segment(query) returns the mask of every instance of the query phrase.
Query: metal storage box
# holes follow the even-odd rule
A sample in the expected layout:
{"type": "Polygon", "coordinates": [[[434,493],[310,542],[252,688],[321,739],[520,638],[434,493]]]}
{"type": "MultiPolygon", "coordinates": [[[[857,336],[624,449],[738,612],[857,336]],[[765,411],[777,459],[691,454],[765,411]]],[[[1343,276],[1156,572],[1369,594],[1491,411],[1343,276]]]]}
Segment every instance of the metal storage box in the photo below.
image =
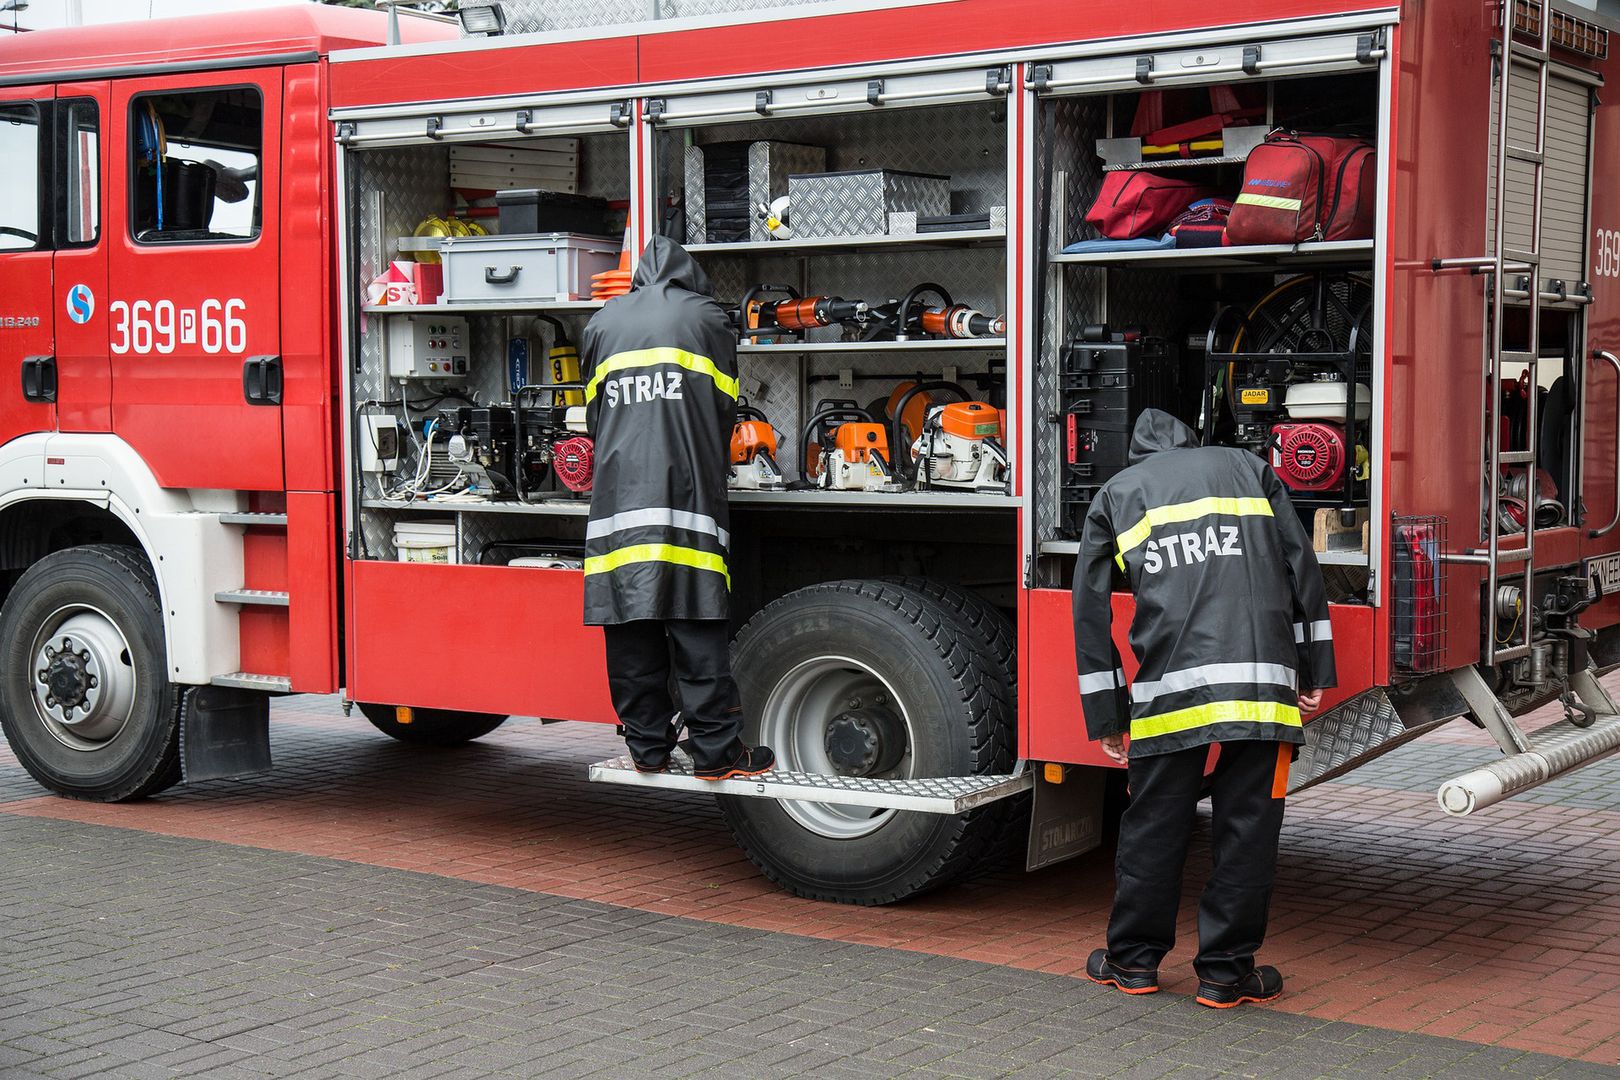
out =
{"type": "Polygon", "coordinates": [[[593,274],[617,268],[621,247],[613,241],[575,234],[554,233],[524,236],[450,237],[442,241],[441,250],[444,284],[442,303],[515,302],[542,302],[590,299],[593,274]]]}
{"type": "Polygon", "coordinates": [[[886,233],[889,212],[908,211],[921,215],[947,215],[950,211],[950,177],[888,170],[861,171],[795,175],[789,177],[790,219],[796,238],[881,235],[886,233]]]}
{"type": "MultiPolygon", "coordinates": [[[[754,212],[755,208],[789,192],[789,178],[791,174],[823,169],[826,163],[826,151],[821,147],[776,141],[760,140],[747,144],[747,206],[744,211],[748,220],[748,240],[762,242],[771,239],[764,221],[754,212]]],[[[692,145],[685,149],[684,169],[685,173],[684,193],[687,244],[712,242],[710,232],[706,155],[708,151],[735,148],[735,143],[692,145]]]]}

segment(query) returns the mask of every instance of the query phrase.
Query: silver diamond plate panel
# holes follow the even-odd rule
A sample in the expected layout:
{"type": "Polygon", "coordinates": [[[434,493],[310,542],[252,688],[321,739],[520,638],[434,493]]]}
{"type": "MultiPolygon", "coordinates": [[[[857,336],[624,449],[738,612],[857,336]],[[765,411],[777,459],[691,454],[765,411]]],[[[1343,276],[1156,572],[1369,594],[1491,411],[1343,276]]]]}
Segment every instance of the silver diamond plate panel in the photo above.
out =
{"type": "MultiPolygon", "coordinates": [[[[1036,258],[1048,258],[1077,235],[1086,209],[1099,190],[1103,173],[1091,146],[1105,130],[1105,98],[1079,97],[1044,101],[1041,108],[1055,110],[1052,144],[1049,148],[1043,117],[1036,120],[1037,168],[1049,152],[1052,156],[1053,181],[1052,212],[1037,207],[1037,221],[1048,221],[1044,249],[1036,258]]],[[[1096,267],[1054,266],[1048,274],[1044,302],[1045,313],[1034,372],[1035,419],[1059,411],[1058,356],[1063,343],[1078,333],[1080,326],[1102,320],[1105,273],[1096,267]]],[[[1037,543],[1058,537],[1059,462],[1062,449],[1059,425],[1042,423],[1034,433],[1035,529],[1037,543]]]]}
{"type": "MultiPolygon", "coordinates": [[[[586,518],[582,515],[544,515],[528,513],[500,513],[484,511],[460,513],[459,518],[459,537],[461,562],[474,565],[484,548],[491,543],[504,542],[551,541],[583,543],[586,518]]],[[[583,498],[580,503],[588,506],[589,498],[583,498]]]]}
{"type": "Polygon", "coordinates": [[[657,774],[639,773],[628,756],[592,764],[588,773],[590,781],[652,788],[803,801],[813,801],[948,814],[954,814],[1031,789],[1033,774],[1025,771],[1008,775],[966,776],[908,780],[869,779],[778,770],[755,777],[718,781],[702,780],[692,774],[690,762],[678,754],[672,757],[669,772],[657,774]]]}
{"type": "Polygon", "coordinates": [[[702,146],[693,145],[685,148],[683,155],[683,194],[686,222],[686,242],[690,244],[702,243],[706,238],[707,232],[706,199],[704,177],[704,155],[702,146]]]}
{"type": "Polygon", "coordinates": [[[1290,792],[1296,791],[1336,777],[1389,752],[1459,715],[1456,709],[1439,706],[1432,700],[1403,698],[1399,704],[1381,687],[1359,695],[1304,725],[1304,744],[1290,772],[1290,792]],[[1408,710],[1404,718],[1397,706],[1408,710]]]}
{"type": "Polygon", "coordinates": [[[885,234],[889,212],[908,211],[923,215],[937,216],[949,213],[951,181],[945,177],[882,169],[862,172],[794,175],[789,180],[790,209],[796,237],[868,236],[885,234]]]}

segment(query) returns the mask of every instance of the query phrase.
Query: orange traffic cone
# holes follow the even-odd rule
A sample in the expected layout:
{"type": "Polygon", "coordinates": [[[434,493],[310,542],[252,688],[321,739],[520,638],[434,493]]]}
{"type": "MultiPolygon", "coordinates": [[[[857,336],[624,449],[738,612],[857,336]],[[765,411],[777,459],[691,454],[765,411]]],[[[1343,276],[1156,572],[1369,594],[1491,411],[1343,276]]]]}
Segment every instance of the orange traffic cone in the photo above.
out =
{"type": "Polygon", "coordinates": [[[592,300],[607,300],[628,292],[633,278],[631,236],[627,228],[621,252],[619,267],[615,270],[601,272],[592,276],[592,300]]]}

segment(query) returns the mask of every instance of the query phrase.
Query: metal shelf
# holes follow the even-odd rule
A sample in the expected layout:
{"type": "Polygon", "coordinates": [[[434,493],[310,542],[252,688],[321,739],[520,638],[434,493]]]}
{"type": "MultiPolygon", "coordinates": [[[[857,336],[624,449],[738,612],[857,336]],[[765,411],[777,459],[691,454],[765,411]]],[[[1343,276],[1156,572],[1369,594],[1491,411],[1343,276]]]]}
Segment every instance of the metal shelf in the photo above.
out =
{"type": "Polygon", "coordinates": [[[1129,162],[1103,165],[1103,172],[1152,170],[1200,167],[1200,166],[1241,165],[1246,163],[1246,156],[1217,156],[1200,158],[1172,158],[1164,160],[1147,160],[1139,162],[1129,162]]]}
{"type": "MultiPolygon", "coordinates": [[[[945,491],[878,492],[800,490],[796,491],[732,491],[729,500],[736,505],[760,505],[892,510],[924,510],[950,508],[1006,509],[1020,505],[1017,498],[1001,494],[945,491]]],[[[551,499],[530,503],[510,501],[457,501],[364,499],[361,506],[368,509],[443,513],[524,514],[583,516],[589,514],[589,499],[551,499]]]]}
{"type": "Polygon", "coordinates": [[[364,305],[361,310],[368,314],[452,314],[486,312],[503,312],[517,314],[540,311],[550,312],[593,311],[600,309],[607,301],[589,300],[520,303],[516,302],[490,302],[451,304],[381,305],[364,305]]]}
{"type": "Polygon", "coordinates": [[[982,246],[1003,243],[1008,235],[1005,228],[980,230],[966,230],[897,235],[820,237],[785,240],[690,244],[685,249],[695,254],[731,254],[840,252],[854,250],[867,251],[873,248],[923,249],[968,246],[982,246]]]}
{"type": "Polygon", "coordinates": [[[1166,270],[1237,269],[1266,269],[1278,266],[1297,266],[1341,263],[1370,262],[1374,251],[1374,240],[1355,240],[1328,242],[1310,242],[1298,245],[1263,245],[1219,248],[1175,248],[1140,251],[1061,253],[1053,257],[1053,262],[1059,264],[1101,265],[1162,268],[1166,270]]]}
{"type": "Polygon", "coordinates": [[[844,341],[779,343],[771,344],[746,343],[738,346],[738,353],[846,353],[947,350],[998,351],[1007,349],[1005,339],[997,338],[977,339],[924,339],[903,341],[848,342],[844,341]]]}

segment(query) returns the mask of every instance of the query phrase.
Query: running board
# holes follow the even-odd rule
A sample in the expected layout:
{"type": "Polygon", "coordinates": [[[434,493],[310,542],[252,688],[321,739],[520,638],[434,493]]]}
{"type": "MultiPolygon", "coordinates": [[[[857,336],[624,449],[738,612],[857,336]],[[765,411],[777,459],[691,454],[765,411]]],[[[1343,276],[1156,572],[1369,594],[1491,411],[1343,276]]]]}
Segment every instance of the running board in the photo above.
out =
{"type": "Polygon", "coordinates": [[[1566,719],[1527,735],[1528,748],[1444,783],[1437,792],[1438,805],[1448,816],[1465,816],[1620,751],[1620,715],[1600,712],[1588,727],[1578,727],[1566,719]]]}
{"type": "Polygon", "coordinates": [[[213,677],[211,681],[212,685],[273,693],[290,693],[292,688],[290,677],[243,672],[236,672],[213,677]]]}
{"type": "Polygon", "coordinates": [[[1398,748],[1467,712],[1468,705],[1449,680],[1432,678],[1396,687],[1372,689],[1304,723],[1304,742],[1288,777],[1290,794],[1339,777],[1398,748]]]}
{"type": "Polygon", "coordinates": [[[627,756],[591,764],[588,774],[589,781],[643,788],[826,803],[954,815],[1031,789],[1034,775],[1021,766],[1010,775],[963,776],[908,780],[869,779],[776,770],[754,777],[714,781],[694,777],[689,763],[675,756],[668,772],[652,774],[637,772],[631,758],[627,756]]]}

